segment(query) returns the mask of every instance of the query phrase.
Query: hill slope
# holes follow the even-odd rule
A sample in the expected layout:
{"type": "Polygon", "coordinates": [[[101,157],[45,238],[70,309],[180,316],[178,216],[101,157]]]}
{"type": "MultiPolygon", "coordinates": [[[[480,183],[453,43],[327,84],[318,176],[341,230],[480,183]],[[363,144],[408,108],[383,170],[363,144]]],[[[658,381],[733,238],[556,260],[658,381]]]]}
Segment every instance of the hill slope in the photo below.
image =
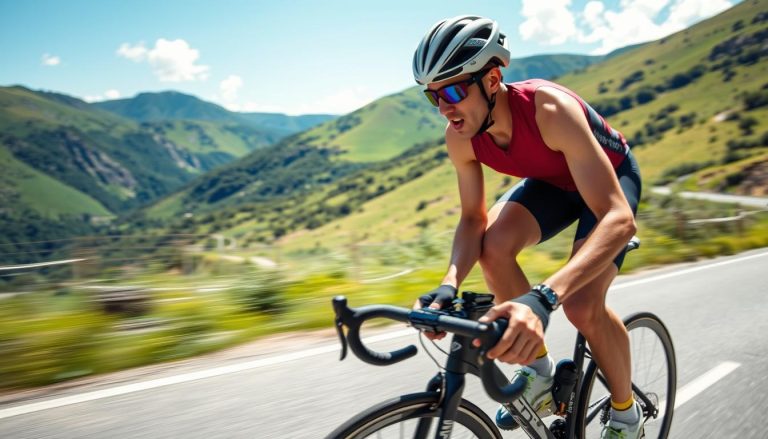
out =
{"type": "Polygon", "coordinates": [[[32,91],[23,87],[0,87],[0,153],[7,158],[3,163],[7,207],[15,209],[29,208],[49,217],[77,212],[95,214],[118,213],[163,196],[180,187],[194,176],[246,154],[254,149],[269,145],[272,139],[266,138],[260,131],[245,125],[199,121],[134,122],[69,96],[57,93],[32,91]],[[52,203],[51,195],[62,191],[68,193],[69,203],[52,203]]]}

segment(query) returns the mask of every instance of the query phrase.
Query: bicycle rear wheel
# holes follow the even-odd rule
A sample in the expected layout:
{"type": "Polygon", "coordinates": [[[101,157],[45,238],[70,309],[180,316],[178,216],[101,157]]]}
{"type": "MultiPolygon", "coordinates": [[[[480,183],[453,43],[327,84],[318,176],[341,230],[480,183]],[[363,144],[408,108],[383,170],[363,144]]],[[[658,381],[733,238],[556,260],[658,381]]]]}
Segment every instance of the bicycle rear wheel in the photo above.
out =
{"type": "MultiPolygon", "coordinates": [[[[650,313],[638,313],[625,318],[624,323],[629,333],[631,357],[633,393],[635,399],[641,404],[645,418],[645,438],[666,438],[669,433],[673,416],[676,390],[676,363],[674,349],[669,332],[658,317],[650,313]]],[[[606,381],[594,361],[590,361],[585,374],[578,405],[577,434],[580,439],[594,439],[599,438],[604,424],[608,418],[610,407],[610,395],[606,381]]]]}
{"type": "MultiPolygon", "coordinates": [[[[436,392],[424,392],[401,396],[376,405],[357,415],[328,435],[326,439],[400,438],[436,438],[436,430],[440,413],[439,407],[440,395],[436,392]]],[[[487,439],[501,439],[501,435],[493,422],[476,406],[463,398],[458,408],[451,435],[452,439],[470,438],[487,439]]]]}

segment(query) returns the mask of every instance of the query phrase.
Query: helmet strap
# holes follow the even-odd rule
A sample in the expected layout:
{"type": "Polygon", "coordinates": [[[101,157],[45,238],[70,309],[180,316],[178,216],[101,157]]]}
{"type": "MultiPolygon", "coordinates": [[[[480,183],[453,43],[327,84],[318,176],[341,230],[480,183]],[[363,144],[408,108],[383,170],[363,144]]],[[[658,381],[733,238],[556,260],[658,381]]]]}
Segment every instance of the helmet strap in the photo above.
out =
{"type": "Polygon", "coordinates": [[[483,133],[495,123],[492,117],[492,110],[494,109],[496,101],[496,94],[498,93],[493,93],[490,98],[487,95],[482,83],[477,83],[480,88],[481,92],[487,103],[488,109],[488,113],[483,123],[474,136],[480,135],[483,133]]]}

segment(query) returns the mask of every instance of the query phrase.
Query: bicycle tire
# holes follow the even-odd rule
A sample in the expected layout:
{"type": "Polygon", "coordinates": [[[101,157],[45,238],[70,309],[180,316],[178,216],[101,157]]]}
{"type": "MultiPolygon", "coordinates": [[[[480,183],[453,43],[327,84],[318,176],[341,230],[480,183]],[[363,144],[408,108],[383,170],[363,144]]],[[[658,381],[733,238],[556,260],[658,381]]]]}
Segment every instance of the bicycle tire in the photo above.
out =
{"type": "MultiPolygon", "coordinates": [[[[677,380],[675,352],[669,332],[660,319],[652,313],[643,312],[631,315],[623,320],[629,333],[633,384],[654,401],[659,410],[657,417],[653,418],[646,414],[645,431],[645,438],[649,439],[653,438],[664,439],[668,437],[673,417],[677,380]],[[643,354],[643,349],[654,343],[663,351],[665,360],[659,365],[655,353],[643,354]],[[664,374],[662,383],[654,377],[652,382],[643,372],[647,362],[648,367],[654,366],[660,375],[664,374]],[[648,334],[654,339],[647,339],[648,334]]],[[[607,417],[610,398],[606,387],[601,381],[597,365],[594,360],[589,363],[585,373],[577,408],[577,422],[576,427],[577,437],[581,439],[591,439],[599,437],[602,426],[607,417]],[[604,407],[599,417],[595,415],[600,406],[604,407]],[[599,391],[595,392],[595,382],[600,386],[599,391]],[[588,421],[589,416],[593,416],[590,423],[588,421]]],[[[635,400],[641,400],[635,395],[635,400]]]]}
{"type": "MultiPolygon", "coordinates": [[[[434,432],[440,412],[438,405],[441,395],[437,392],[422,392],[397,397],[378,404],[356,415],[328,435],[325,439],[363,439],[376,434],[375,438],[391,436],[381,436],[382,432],[394,432],[390,427],[400,424],[403,428],[408,421],[413,421],[414,428],[418,423],[416,420],[424,418],[433,418],[432,427],[429,434],[424,436],[430,439],[436,437],[434,432]]],[[[459,427],[464,432],[468,432],[480,439],[502,439],[501,434],[493,422],[483,411],[469,401],[462,399],[458,408],[453,428],[459,427]]],[[[404,437],[413,438],[414,434],[402,435],[391,437],[404,437]]]]}

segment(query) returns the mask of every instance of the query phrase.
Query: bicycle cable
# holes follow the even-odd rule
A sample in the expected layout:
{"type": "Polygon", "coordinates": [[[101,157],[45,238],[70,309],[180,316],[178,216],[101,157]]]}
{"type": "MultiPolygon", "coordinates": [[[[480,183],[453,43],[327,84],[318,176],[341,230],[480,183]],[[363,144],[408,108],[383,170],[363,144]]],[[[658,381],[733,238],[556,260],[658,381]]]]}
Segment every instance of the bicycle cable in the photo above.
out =
{"type": "MultiPolygon", "coordinates": [[[[419,331],[419,340],[422,347],[427,354],[441,371],[445,371],[445,368],[442,366],[440,364],[427,347],[424,341],[423,331],[419,331]]],[[[442,352],[447,355],[449,355],[437,345],[434,340],[430,340],[435,347],[442,352]]]]}
{"type": "MultiPolygon", "coordinates": [[[[447,370],[438,363],[437,359],[431,353],[424,342],[423,335],[423,331],[419,331],[419,340],[422,346],[432,360],[437,366],[439,370],[444,371],[447,370]]],[[[434,340],[430,340],[435,347],[435,348],[448,357],[450,354],[446,351],[441,348],[434,340]]],[[[478,370],[478,367],[470,362],[463,360],[460,361],[464,363],[473,369],[478,370]]]]}

